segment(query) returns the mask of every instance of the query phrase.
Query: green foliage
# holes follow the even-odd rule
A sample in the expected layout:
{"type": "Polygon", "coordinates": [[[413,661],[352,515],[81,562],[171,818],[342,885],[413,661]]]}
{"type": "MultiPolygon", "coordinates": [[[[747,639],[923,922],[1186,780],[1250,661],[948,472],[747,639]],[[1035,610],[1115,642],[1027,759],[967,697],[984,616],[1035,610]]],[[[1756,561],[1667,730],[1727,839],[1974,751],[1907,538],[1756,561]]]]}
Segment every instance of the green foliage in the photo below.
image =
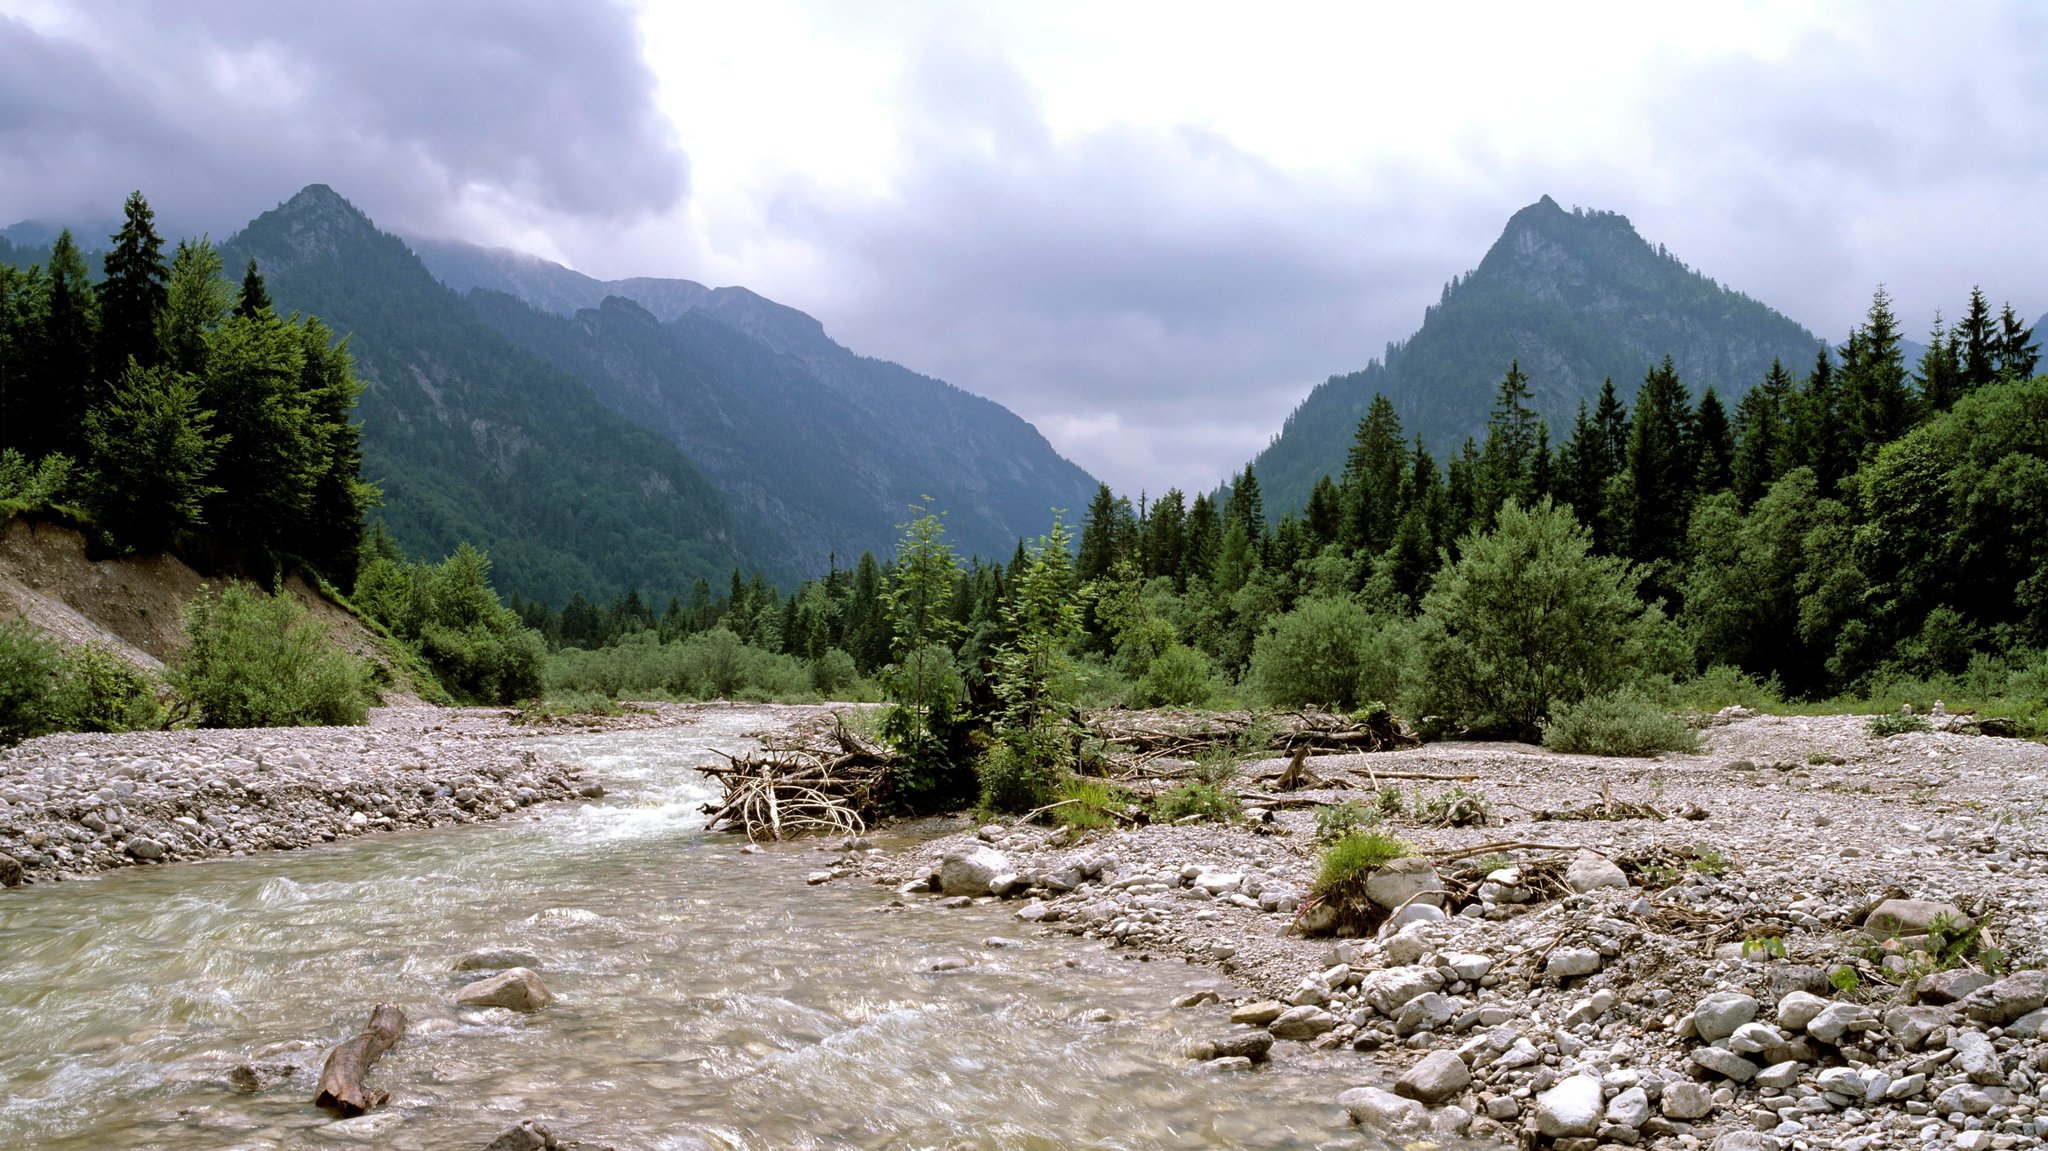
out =
{"type": "Polygon", "coordinates": [[[1871,737],[1881,739],[1906,733],[1931,731],[1931,723],[1923,716],[1905,713],[1891,713],[1871,717],[1866,724],[1866,730],[1871,737]]]}
{"type": "Polygon", "coordinates": [[[508,704],[540,694],[546,649],[539,635],[523,625],[517,614],[502,604],[490,582],[490,559],[465,543],[439,564],[405,563],[390,555],[372,555],[356,578],[355,604],[370,618],[384,625],[396,638],[415,647],[449,692],[468,702],[508,704]]]}
{"type": "Polygon", "coordinates": [[[1257,639],[1252,655],[1250,676],[1266,699],[1276,707],[1320,706],[1347,711],[1359,701],[1360,685],[1368,677],[1368,657],[1372,652],[1372,637],[1381,624],[1364,607],[1352,600],[1321,597],[1301,600],[1293,610],[1275,619],[1257,639]]]}
{"type": "Polygon", "coordinates": [[[131,362],[105,401],[87,413],[85,433],[90,463],[86,484],[86,503],[99,526],[127,544],[146,551],[166,545],[179,533],[203,524],[203,506],[222,490],[208,481],[223,440],[208,437],[212,412],[201,408],[199,388],[191,377],[166,367],[142,368],[131,362]]]}
{"type": "Polygon", "coordinates": [[[849,653],[837,648],[829,648],[810,663],[812,685],[823,699],[844,699],[861,682],[854,659],[849,653]]]}
{"type": "Polygon", "coordinates": [[[1418,821],[1435,826],[1448,827],[1486,824],[1492,811],[1490,802],[1483,793],[1460,786],[1455,786],[1425,797],[1419,794],[1412,801],[1412,811],[1418,821]]]}
{"type": "Polygon", "coordinates": [[[1176,643],[1165,648],[1147,667],[1133,694],[1137,706],[1194,707],[1207,702],[1215,692],[1214,671],[1207,657],[1198,649],[1176,643]]]}
{"type": "Polygon", "coordinates": [[[1347,834],[1331,842],[1323,849],[1311,887],[1312,898],[1336,910],[1339,929],[1361,927],[1377,913],[1366,892],[1366,883],[1372,873],[1393,860],[1413,854],[1413,849],[1397,837],[1370,831],[1347,834]]]}
{"type": "Polygon", "coordinates": [[[154,729],[163,725],[164,715],[153,679],[102,644],[91,641],[65,655],[50,704],[55,729],[85,732],[117,732],[154,729]]]}
{"type": "Polygon", "coordinates": [[[984,811],[1000,813],[1023,813],[1043,807],[1057,800],[1060,787],[1067,774],[1064,750],[1041,737],[1020,736],[993,741],[974,763],[979,790],[979,807],[984,811]]]}
{"type": "Polygon", "coordinates": [[[1071,536],[1056,513],[1051,530],[1028,549],[1023,570],[1016,576],[1009,601],[1003,606],[1004,618],[1013,639],[996,653],[995,693],[1003,708],[1001,728],[1008,731],[1036,731],[1043,726],[1060,727],[1065,720],[1064,710],[1071,698],[1069,650],[1080,634],[1087,591],[1077,585],[1072,563],[1071,536]]]}
{"type": "Polygon", "coordinates": [[[932,512],[927,499],[920,516],[903,527],[894,569],[881,596],[892,623],[894,662],[881,672],[882,687],[893,704],[881,730],[897,751],[896,790],[900,802],[915,810],[961,792],[966,777],[952,754],[955,712],[964,693],[951,648],[964,628],[949,611],[959,567],[939,516],[932,512]]]}
{"type": "Polygon", "coordinates": [[[1853,967],[1844,964],[1835,966],[1828,972],[1827,979],[1830,987],[1838,994],[1846,996],[1855,993],[1860,987],[1862,981],[1853,967]]]}
{"type": "Polygon", "coordinates": [[[1683,720],[1668,713],[1639,687],[1631,685],[1556,708],[1542,728],[1543,746],[1562,753],[1610,756],[1649,756],[1661,752],[1698,752],[1699,735],[1683,720]]]}
{"type": "Polygon", "coordinates": [[[1719,876],[1727,873],[1733,867],[1733,862],[1720,850],[1709,845],[1695,845],[1692,850],[1692,856],[1690,866],[1694,872],[1710,876],[1719,876]]]}
{"type": "Polygon", "coordinates": [[[1460,558],[1438,575],[1425,601],[1417,639],[1418,678],[1409,712],[1475,731],[1534,740],[1553,706],[1573,704],[1673,662],[1662,613],[1635,598],[1631,568],[1620,560],[1590,555],[1590,537],[1568,512],[1545,500],[1529,510],[1511,502],[1500,510],[1497,528],[1462,540],[1460,558]]]}
{"type": "Polygon", "coordinates": [[[664,643],[655,632],[641,632],[621,638],[617,643],[593,650],[566,648],[547,656],[542,677],[548,697],[586,692],[613,698],[701,700],[708,699],[796,702],[817,700],[810,667],[799,659],[748,645],[729,629],[717,628],[664,643]]]}
{"type": "Polygon", "coordinates": [[[1383,818],[1376,808],[1370,808],[1356,800],[1346,800],[1337,804],[1318,805],[1314,810],[1317,843],[1329,843],[1355,833],[1371,829],[1383,818]]]}
{"type": "Polygon", "coordinates": [[[1209,783],[1192,780],[1177,785],[1155,799],[1152,804],[1153,816],[1158,821],[1172,823],[1188,820],[1195,822],[1231,822],[1242,816],[1242,804],[1237,796],[1209,783]]]}
{"type": "Polygon", "coordinates": [[[168,669],[167,678],[174,690],[199,711],[203,727],[257,727],[361,724],[371,696],[367,668],[328,639],[325,629],[289,594],[265,595],[238,581],[217,591],[205,590],[186,604],[184,615],[186,647],[168,669]]]}
{"type": "Polygon", "coordinates": [[[527,725],[557,721],[578,717],[614,717],[623,713],[616,700],[599,692],[580,690],[554,694],[527,704],[514,715],[513,723],[527,725]]]}
{"type": "Polygon", "coordinates": [[[53,730],[52,703],[62,661],[60,652],[21,620],[0,620],[0,746],[8,746],[53,730]]]}
{"type": "Polygon", "coordinates": [[[65,501],[73,490],[74,465],[70,457],[60,453],[51,453],[32,463],[18,450],[10,447],[0,451],[0,506],[9,505],[20,510],[38,510],[51,508],[65,501]]]}
{"type": "Polygon", "coordinates": [[[1061,780],[1057,789],[1058,801],[1064,805],[1057,809],[1058,822],[1087,830],[1100,829],[1116,825],[1118,818],[1133,804],[1133,798],[1127,790],[1103,780],[1069,774],[1061,780]]]}

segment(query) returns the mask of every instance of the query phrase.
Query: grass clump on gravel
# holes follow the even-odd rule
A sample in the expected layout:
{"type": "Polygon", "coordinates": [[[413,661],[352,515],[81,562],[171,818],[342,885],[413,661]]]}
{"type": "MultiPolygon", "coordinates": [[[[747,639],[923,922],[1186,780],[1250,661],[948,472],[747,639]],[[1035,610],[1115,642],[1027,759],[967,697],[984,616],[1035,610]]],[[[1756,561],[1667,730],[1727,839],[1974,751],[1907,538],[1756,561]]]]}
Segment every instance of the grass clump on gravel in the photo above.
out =
{"type": "Polygon", "coordinates": [[[1393,860],[1413,854],[1411,846],[1396,837],[1378,832],[1355,832],[1341,837],[1329,845],[1322,854],[1312,890],[1317,897],[1325,899],[1337,898],[1355,890],[1363,899],[1363,885],[1368,875],[1393,860]]]}
{"type": "Polygon", "coordinates": [[[1170,823],[1186,820],[1192,822],[1230,822],[1242,815],[1242,803],[1236,796],[1212,784],[1199,781],[1188,781],[1171,789],[1153,801],[1152,812],[1154,820],[1170,823]]]}
{"type": "Polygon", "coordinates": [[[1542,745],[1557,752],[1624,757],[1646,756],[1661,752],[1699,752],[1699,736],[1684,720],[1669,714],[1644,692],[1632,686],[1556,708],[1543,728],[1542,745]]]}

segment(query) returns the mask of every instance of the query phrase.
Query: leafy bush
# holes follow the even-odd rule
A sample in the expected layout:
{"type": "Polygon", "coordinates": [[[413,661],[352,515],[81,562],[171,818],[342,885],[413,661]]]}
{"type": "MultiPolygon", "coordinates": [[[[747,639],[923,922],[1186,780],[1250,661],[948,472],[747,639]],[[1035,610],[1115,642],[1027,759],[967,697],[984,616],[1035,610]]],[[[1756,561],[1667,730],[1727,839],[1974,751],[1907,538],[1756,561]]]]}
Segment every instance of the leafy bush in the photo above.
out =
{"type": "Polygon", "coordinates": [[[489,580],[489,557],[465,543],[439,564],[403,563],[394,555],[375,555],[366,561],[358,574],[353,600],[359,609],[418,650],[449,691],[467,701],[507,704],[542,694],[546,648],[539,634],[525,627],[516,613],[501,603],[489,580]]]}
{"type": "Polygon", "coordinates": [[[69,456],[54,452],[44,456],[31,465],[21,452],[13,448],[0,450],[0,503],[31,510],[47,508],[62,502],[69,496],[73,483],[74,464],[69,456]]]}
{"type": "Polygon", "coordinates": [[[1882,739],[1901,734],[1931,730],[1931,722],[1923,716],[1904,713],[1890,713],[1870,717],[1865,727],[1870,737],[1882,739]]]}
{"type": "Polygon", "coordinates": [[[1544,747],[1564,753],[1615,756],[1646,756],[1665,751],[1698,752],[1699,736],[1681,719],[1666,712],[1643,692],[1632,686],[1556,708],[1543,728],[1542,741],[1544,747]]]}
{"type": "Polygon", "coordinates": [[[854,659],[850,654],[839,648],[829,648],[812,662],[810,670],[812,687],[824,698],[832,699],[854,686],[859,677],[854,659]]]}
{"type": "Polygon", "coordinates": [[[1231,822],[1242,816],[1242,804],[1237,796],[1213,785],[1194,780],[1180,784],[1155,799],[1152,806],[1154,818],[1162,822],[1175,822],[1192,817],[1199,822],[1208,821],[1231,822]]]}
{"type": "Polygon", "coordinates": [[[20,620],[0,620],[0,746],[7,746],[52,731],[52,701],[62,660],[58,649],[20,620]]]}
{"type": "Polygon", "coordinates": [[[1702,673],[1677,682],[1662,694],[1672,707],[1709,712],[1735,705],[1766,709],[1782,706],[1784,699],[1782,689],[1775,676],[1762,681],[1730,664],[1715,664],[1702,673]]]}
{"type": "Polygon", "coordinates": [[[102,644],[89,642],[64,657],[52,701],[54,724],[57,729],[86,732],[116,732],[153,729],[163,724],[163,713],[153,679],[102,644]]]}
{"type": "Polygon", "coordinates": [[[975,771],[980,793],[980,807],[988,812],[1019,813],[1034,810],[1056,801],[1066,771],[1057,749],[1044,746],[1047,741],[1020,735],[996,741],[986,749],[976,762],[975,771]]]}
{"type": "Polygon", "coordinates": [[[1368,807],[1356,800],[1346,800],[1339,804],[1319,805],[1314,810],[1317,842],[1330,843],[1354,833],[1371,829],[1381,818],[1377,810],[1368,807]]]}
{"type": "Polygon", "coordinates": [[[527,724],[562,719],[575,716],[616,716],[621,714],[621,708],[615,700],[598,692],[578,691],[549,696],[526,705],[514,717],[514,723],[527,724]]]}
{"type": "Polygon", "coordinates": [[[1425,600],[1416,638],[1418,677],[1408,714],[1436,717],[1446,724],[1521,739],[1538,738],[1553,705],[1572,705],[1651,672],[1669,670],[1683,653],[1660,610],[1636,598],[1636,571],[1619,559],[1591,554],[1591,537],[1569,511],[1546,500],[1529,509],[1511,501],[1501,508],[1494,530],[1470,534],[1460,542],[1459,559],[1437,575],[1425,600]]]}
{"type": "Polygon", "coordinates": [[[1207,656],[1197,649],[1176,642],[1152,659],[1136,689],[1135,702],[1140,706],[1192,707],[1205,703],[1213,692],[1214,673],[1207,656]]]}
{"type": "Polygon", "coordinates": [[[1293,610],[1275,619],[1254,643],[1249,676],[1269,702],[1278,707],[1317,705],[1346,711],[1356,704],[1374,633],[1382,626],[1365,607],[1350,599],[1319,597],[1301,600],[1293,610]]]}
{"type": "Polygon", "coordinates": [[[244,727],[359,724],[366,718],[369,691],[367,668],[328,639],[323,627],[290,595],[266,596],[241,583],[231,583],[217,593],[207,589],[187,604],[183,618],[187,645],[166,675],[172,687],[200,711],[204,727],[244,727]]]}
{"type": "Polygon", "coordinates": [[[1485,825],[1491,813],[1490,802],[1484,794],[1461,786],[1455,786],[1427,797],[1417,796],[1412,805],[1415,817],[1420,821],[1438,826],[1485,825]]]}

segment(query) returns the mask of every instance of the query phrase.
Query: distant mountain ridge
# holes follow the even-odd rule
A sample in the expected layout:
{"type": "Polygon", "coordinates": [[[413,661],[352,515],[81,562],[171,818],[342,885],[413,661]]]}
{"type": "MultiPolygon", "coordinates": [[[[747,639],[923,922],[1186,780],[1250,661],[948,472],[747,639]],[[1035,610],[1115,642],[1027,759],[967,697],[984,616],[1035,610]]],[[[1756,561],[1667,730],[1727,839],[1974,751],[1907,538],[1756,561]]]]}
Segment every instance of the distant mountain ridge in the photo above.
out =
{"type": "Polygon", "coordinates": [[[1268,509],[1278,512],[1302,507],[1318,477],[1340,473],[1358,422],[1376,392],[1392,399],[1409,435],[1420,434],[1438,454],[1455,450],[1467,436],[1481,438],[1500,381],[1513,360],[1528,374],[1536,408],[1561,440],[1581,400],[1591,403],[1610,376],[1624,399],[1631,399],[1648,369],[1668,353],[1695,395],[1712,384],[1729,404],[1762,379],[1774,357],[1802,375],[1810,367],[1822,341],[1797,322],[1688,268],[1675,257],[1641,239],[1625,216],[1609,212],[1568,211],[1546,196],[1515,214],[1475,270],[1449,284],[1440,302],[1426,310],[1421,329],[1362,370],[1328,378],[1303,401],[1253,463],[1268,509]]]}
{"type": "Polygon", "coordinates": [[[731,503],[743,547],[783,571],[816,572],[835,554],[843,561],[866,549],[885,551],[914,503],[927,494],[946,514],[947,532],[961,552],[1006,557],[1019,539],[1046,531],[1054,507],[1078,514],[1095,492],[1098,481],[1062,457],[1031,424],[995,402],[890,362],[860,356],[830,339],[819,320],[741,287],[709,288],[689,280],[650,278],[603,281],[526,254],[455,243],[415,240],[415,251],[445,284],[468,293],[473,307],[505,337],[583,380],[612,409],[665,433],[711,474],[731,503]]]}

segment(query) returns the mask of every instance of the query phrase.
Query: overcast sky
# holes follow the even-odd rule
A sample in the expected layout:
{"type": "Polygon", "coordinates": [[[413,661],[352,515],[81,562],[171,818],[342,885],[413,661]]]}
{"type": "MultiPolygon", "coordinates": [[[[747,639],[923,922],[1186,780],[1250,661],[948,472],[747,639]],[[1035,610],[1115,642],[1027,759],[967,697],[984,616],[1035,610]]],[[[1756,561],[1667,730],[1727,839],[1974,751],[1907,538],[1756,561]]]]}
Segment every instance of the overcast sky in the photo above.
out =
{"type": "Polygon", "coordinates": [[[1842,335],[1884,280],[1915,335],[1939,306],[1952,315],[1974,282],[2033,317],[2048,306],[2048,4],[1668,5],[1269,5],[1174,3],[594,3],[271,3],[0,0],[0,220],[112,218],[127,190],[142,187],[167,221],[224,235],[308,182],[329,182],[390,230],[523,248],[601,276],[659,275],[746,286],[816,315],[839,341],[998,399],[1038,425],[1061,451],[1122,490],[1206,489],[1258,450],[1312,385],[1411,334],[1446,279],[1475,265],[1512,211],[1540,197],[1623,212],[1649,240],[1826,335],[1842,335]]]}

